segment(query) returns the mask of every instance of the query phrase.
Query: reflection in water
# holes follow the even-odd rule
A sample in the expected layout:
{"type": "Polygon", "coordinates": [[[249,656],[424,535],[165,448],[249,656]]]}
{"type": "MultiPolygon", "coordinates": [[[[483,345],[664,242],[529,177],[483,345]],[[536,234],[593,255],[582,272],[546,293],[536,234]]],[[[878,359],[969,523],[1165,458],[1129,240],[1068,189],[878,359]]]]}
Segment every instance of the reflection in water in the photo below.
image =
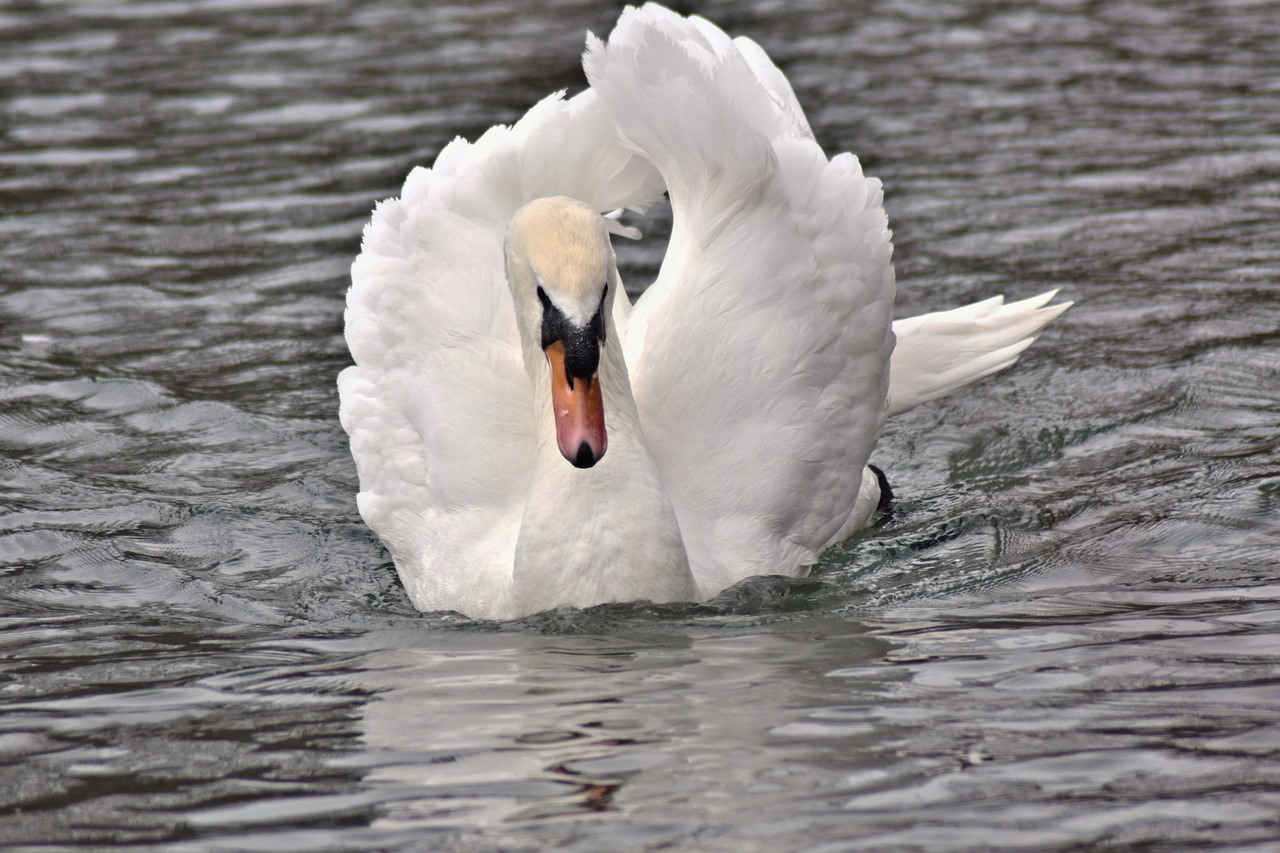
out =
{"type": "MultiPolygon", "coordinates": [[[[892,523],[828,555],[816,580],[752,583],[709,607],[627,607],[549,614],[504,627],[413,613],[380,546],[354,511],[355,474],[336,415],[343,292],[369,209],[459,132],[472,137],[559,87],[577,87],[583,30],[606,33],[617,10],[579,0],[540,5],[145,0],[4,7],[0,17],[0,425],[0,846],[204,850],[807,850],[1275,847],[1279,798],[1277,510],[1280,505],[1280,245],[1274,240],[1280,19],[1268,3],[892,4],[709,2],[703,11],[732,31],[752,33],[787,70],[824,146],[854,151],[885,184],[904,316],[997,293],[1023,297],[1059,284],[1076,305],[1003,380],[903,416],[875,454],[900,497],[892,523]]],[[[656,210],[645,243],[618,248],[631,287],[652,281],[669,221],[656,210]]]]}
{"type": "MultiPolygon", "coordinates": [[[[777,631],[762,635],[755,625],[720,629],[631,624],[612,636],[549,636],[513,634],[412,637],[414,645],[371,654],[366,663],[375,697],[365,709],[363,728],[369,759],[380,762],[365,780],[402,792],[378,819],[381,829],[437,828],[543,821],[602,812],[625,812],[644,837],[677,836],[709,825],[736,832],[746,804],[759,799],[760,817],[778,814],[800,793],[787,780],[831,776],[831,749],[839,750],[837,767],[863,764],[859,742],[869,734],[867,700],[847,673],[881,659],[887,646],[844,619],[779,624],[777,631]]],[[[863,677],[870,691],[882,679],[863,677]]]]}

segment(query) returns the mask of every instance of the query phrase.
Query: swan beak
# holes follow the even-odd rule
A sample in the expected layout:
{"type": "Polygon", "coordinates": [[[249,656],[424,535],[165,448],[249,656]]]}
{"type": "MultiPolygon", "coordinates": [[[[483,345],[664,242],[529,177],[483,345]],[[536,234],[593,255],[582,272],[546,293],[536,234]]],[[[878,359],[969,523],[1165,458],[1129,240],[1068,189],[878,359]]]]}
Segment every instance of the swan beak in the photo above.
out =
{"type": "Polygon", "coordinates": [[[572,377],[566,366],[566,350],[563,341],[553,341],[545,349],[551,371],[552,400],[559,451],[568,461],[578,468],[591,468],[604,456],[607,445],[601,385],[597,371],[590,378],[572,377]]]}

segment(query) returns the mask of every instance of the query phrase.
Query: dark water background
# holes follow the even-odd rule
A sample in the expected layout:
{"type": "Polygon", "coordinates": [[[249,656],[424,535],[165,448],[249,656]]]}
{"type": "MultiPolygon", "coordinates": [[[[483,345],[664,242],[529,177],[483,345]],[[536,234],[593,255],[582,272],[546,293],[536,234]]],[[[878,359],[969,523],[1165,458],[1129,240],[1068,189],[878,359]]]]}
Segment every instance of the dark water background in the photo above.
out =
{"type": "MultiPolygon", "coordinates": [[[[577,61],[585,29],[607,33],[618,9],[595,3],[293,3],[268,0],[161,0],[0,6],[0,846],[179,850],[596,850],[1275,849],[1280,833],[1280,9],[1274,2],[721,2],[695,6],[731,31],[755,35],[789,75],[825,147],[854,150],[885,184],[904,316],[1000,293],[1022,298],[1055,286],[1077,303],[1007,375],[896,420],[876,456],[901,497],[892,523],[833,552],[815,581],[752,583],[708,607],[609,607],[498,626],[415,612],[354,506],[355,474],[336,416],[335,374],[348,362],[340,324],[348,268],[370,208],[451,138],[511,120],[548,91],[583,84],[577,61]]],[[[662,245],[627,250],[623,275],[641,286],[656,270],[662,245]]]]}

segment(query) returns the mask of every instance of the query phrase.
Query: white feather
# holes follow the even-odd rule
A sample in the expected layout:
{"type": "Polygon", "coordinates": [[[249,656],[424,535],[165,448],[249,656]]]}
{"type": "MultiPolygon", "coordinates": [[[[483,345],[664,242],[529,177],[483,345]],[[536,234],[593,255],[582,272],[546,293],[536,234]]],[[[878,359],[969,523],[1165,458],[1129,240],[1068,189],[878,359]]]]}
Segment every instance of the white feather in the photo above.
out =
{"type": "Polygon", "coordinates": [[[890,367],[889,416],[897,415],[928,401],[947,395],[975,381],[1010,367],[1035,340],[1048,324],[1071,306],[1071,302],[1048,305],[1056,294],[1056,290],[1006,305],[1001,295],[952,310],[935,312],[894,322],[893,329],[897,341],[890,367]]]}
{"type": "Polygon", "coordinates": [[[758,77],[761,51],[754,66],[735,43],[708,24],[652,6],[624,12],[607,45],[592,41],[584,62],[589,80],[628,143],[657,166],[667,184],[673,211],[673,236],[659,277],[634,306],[627,342],[628,365],[646,436],[678,516],[696,579],[708,595],[754,573],[797,574],[847,529],[859,492],[863,469],[883,423],[894,283],[890,239],[879,182],[865,177],[852,154],[829,161],[794,114],[794,96],[779,99],[758,77]]]}
{"type": "MultiPolygon", "coordinates": [[[[592,89],[566,102],[559,94],[540,102],[512,127],[494,127],[473,144],[459,138],[444,148],[431,169],[414,169],[398,198],[378,204],[353,269],[345,323],[355,364],[340,375],[341,415],[360,474],[360,513],[388,546],[414,604],[425,610],[450,609],[481,617],[507,618],[562,604],[705,598],[743,578],[760,573],[803,574],[825,548],[868,523],[880,490],[866,463],[887,417],[1009,365],[1064,305],[1044,307],[1053,294],[1002,307],[999,299],[890,324],[895,285],[881,187],[850,154],[824,156],[784,75],[753,41],[730,38],[711,23],[651,5],[625,11],[607,43],[590,36],[584,62],[592,89]],[[610,448],[593,468],[579,470],[557,455],[547,364],[535,342],[540,317],[533,270],[504,271],[503,240],[516,209],[538,197],[571,196],[601,213],[648,205],[666,189],[672,202],[673,234],[659,277],[632,308],[621,289],[588,277],[556,296],[583,317],[604,297],[612,306],[599,366],[610,448]]],[[[555,200],[547,217],[507,244],[515,263],[547,250],[560,210],[592,217],[568,200],[555,200]]],[[[639,236],[611,219],[598,227],[625,236],[639,236]]],[[[607,282],[618,283],[608,247],[607,282]]]]}
{"type": "Polygon", "coordinates": [[[500,615],[509,612],[505,598],[520,521],[533,473],[533,394],[525,375],[512,306],[503,271],[502,241],[511,216],[523,202],[549,195],[570,195],[587,200],[600,211],[647,205],[662,193],[662,184],[650,165],[621,146],[613,126],[591,91],[566,101],[556,94],[540,102],[513,127],[493,127],[474,144],[458,138],[444,148],[432,169],[417,168],[408,176],[400,197],[380,203],[364,233],[362,251],[353,266],[346,315],[346,337],[356,364],[340,374],[341,422],[349,434],[362,488],[357,499],[361,514],[389,548],[412,599],[422,608],[500,615]]]}

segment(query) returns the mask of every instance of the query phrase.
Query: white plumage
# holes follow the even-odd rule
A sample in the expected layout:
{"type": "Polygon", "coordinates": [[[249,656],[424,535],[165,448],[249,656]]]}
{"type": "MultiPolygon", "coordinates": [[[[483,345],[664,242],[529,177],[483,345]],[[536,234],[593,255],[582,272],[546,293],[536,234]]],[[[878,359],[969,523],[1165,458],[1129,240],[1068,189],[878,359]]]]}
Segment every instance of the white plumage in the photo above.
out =
{"type": "Polygon", "coordinates": [[[784,76],[753,41],[730,38],[710,23],[652,5],[625,11],[606,44],[590,36],[584,64],[592,88],[567,101],[557,94],[539,103],[511,128],[494,127],[473,144],[455,139],[430,168],[412,171],[399,198],[380,203],[367,229],[348,298],[347,336],[355,362],[340,375],[341,413],[360,475],[360,513],[387,545],[416,607],[509,619],[557,605],[586,606],[607,601],[703,599],[748,576],[770,573],[802,575],[824,550],[870,521],[879,497],[878,483],[865,466],[886,418],[1006,367],[1067,304],[1045,307],[1052,294],[1002,307],[999,299],[892,323],[892,249],[879,182],[863,175],[856,157],[823,155],[784,76]],[[544,317],[552,310],[579,332],[598,305],[605,314],[598,370],[609,447],[591,468],[574,467],[552,411],[551,382],[544,317]],[[659,278],[631,307],[621,288],[605,231],[622,229],[586,210],[642,209],[666,190],[672,203],[673,232],[659,278]],[[564,196],[521,211],[526,202],[564,196]]]}

